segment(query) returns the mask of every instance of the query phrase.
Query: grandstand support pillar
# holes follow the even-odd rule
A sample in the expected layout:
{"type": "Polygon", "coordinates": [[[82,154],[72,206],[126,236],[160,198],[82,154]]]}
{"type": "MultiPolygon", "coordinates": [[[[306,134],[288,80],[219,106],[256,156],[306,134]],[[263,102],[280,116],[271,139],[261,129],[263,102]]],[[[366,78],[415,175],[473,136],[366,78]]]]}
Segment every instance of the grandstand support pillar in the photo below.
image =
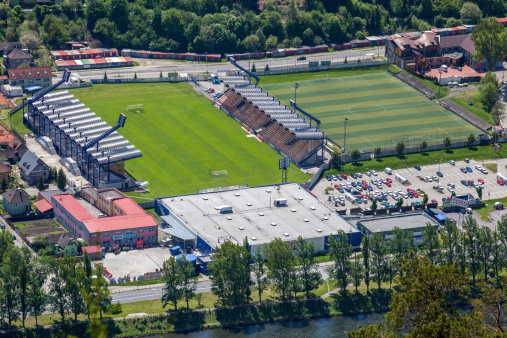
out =
{"type": "Polygon", "coordinates": [[[107,178],[108,182],[110,181],[110,156],[108,156],[108,164],[107,169],[108,171],[107,176],[108,174],[107,178]]]}

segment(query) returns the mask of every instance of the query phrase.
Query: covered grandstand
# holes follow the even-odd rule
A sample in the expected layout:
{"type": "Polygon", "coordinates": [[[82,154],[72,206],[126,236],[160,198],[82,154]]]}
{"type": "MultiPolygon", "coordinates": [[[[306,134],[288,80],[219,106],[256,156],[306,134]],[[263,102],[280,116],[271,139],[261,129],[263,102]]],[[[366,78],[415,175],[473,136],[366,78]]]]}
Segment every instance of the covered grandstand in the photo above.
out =
{"type": "Polygon", "coordinates": [[[66,80],[65,74],[62,80],[43,91],[28,99],[24,103],[28,110],[24,117],[24,121],[34,132],[36,136],[43,139],[47,146],[48,151],[54,151],[73,168],[73,172],[81,175],[88,180],[91,185],[97,188],[113,187],[122,188],[129,188],[129,180],[122,172],[118,172],[112,169],[122,167],[110,165],[142,156],[141,151],[137,149],[115,131],[126,122],[121,117],[118,125],[112,128],[93,112],[66,90],[49,93],[66,80]]]}
{"type": "Polygon", "coordinates": [[[325,137],[324,133],[300,116],[252,82],[243,76],[224,76],[220,78],[228,88],[216,103],[219,107],[239,122],[245,125],[254,133],[280,153],[290,157],[292,162],[299,166],[312,165],[322,162],[323,156],[325,137]]]}

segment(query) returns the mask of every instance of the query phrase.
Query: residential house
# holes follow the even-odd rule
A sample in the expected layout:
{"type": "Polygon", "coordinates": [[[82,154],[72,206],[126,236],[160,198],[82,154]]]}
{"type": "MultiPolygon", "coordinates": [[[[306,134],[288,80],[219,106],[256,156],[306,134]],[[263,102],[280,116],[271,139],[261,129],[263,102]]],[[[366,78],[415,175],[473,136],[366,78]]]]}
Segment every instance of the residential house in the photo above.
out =
{"type": "Polygon", "coordinates": [[[71,234],[67,233],[61,234],[49,234],[47,237],[47,246],[53,251],[54,255],[59,257],[62,256],[67,257],[71,256],[74,257],[78,255],[79,248],[75,237],[71,234]]]}
{"type": "Polygon", "coordinates": [[[2,194],[3,202],[3,207],[9,214],[13,216],[18,215],[23,215],[31,211],[31,204],[29,195],[23,190],[18,188],[14,188],[2,194]]]}
{"type": "Polygon", "coordinates": [[[20,49],[16,48],[11,51],[6,57],[5,55],[3,62],[7,69],[8,68],[18,68],[20,65],[25,64],[29,66],[33,63],[33,56],[26,52],[20,49]]]}
{"type": "Polygon", "coordinates": [[[16,68],[12,69],[8,69],[7,73],[9,80],[9,85],[14,86],[18,85],[24,88],[26,87],[38,85],[38,86],[47,87],[51,86],[52,82],[52,73],[50,67],[45,66],[45,67],[16,68]]]}
{"type": "Polygon", "coordinates": [[[25,144],[8,130],[4,125],[0,124],[0,156],[2,156],[12,163],[17,163],[22,156],[28,151],[28,149],[25,144]]]}
{"type": "Polygon", "coordinates": [[[23,51],[28,52],[28,48],[21,43],[19,42],[3,42],[5,43],[0,43],[0,53],[3,57],[4,56],[8,55],[11,51],[15,49],[19,49],[23,51]]]}
{"type": "Polygon", "coordinates": [[[7,182],[10,182],[11,178],[12,171],[9,166],[8,166],[5,164],[0,162],[0,182],[4,180],[7,182]]]}
{"type": "Polygon", "coordinates": [[[102,250],[100,246],[99,245],[95,245],[93,246],[86,246],[81,248],[81,249],[83,253],[83,256],[86,251],[88,254],[90,259],[93,260],[98,260],[102,258],[102,250]]]}
{"type": "Polygon", "coordinates": [[[36,155],[30,151],[27,151],[22,157],[18,163],[18,167],[20,170],[21,177],[30,185],[34,185],[38,182],[38,178],[41,174],[45,180],[47,180],[49,176],[49,167],[36,155]]]}

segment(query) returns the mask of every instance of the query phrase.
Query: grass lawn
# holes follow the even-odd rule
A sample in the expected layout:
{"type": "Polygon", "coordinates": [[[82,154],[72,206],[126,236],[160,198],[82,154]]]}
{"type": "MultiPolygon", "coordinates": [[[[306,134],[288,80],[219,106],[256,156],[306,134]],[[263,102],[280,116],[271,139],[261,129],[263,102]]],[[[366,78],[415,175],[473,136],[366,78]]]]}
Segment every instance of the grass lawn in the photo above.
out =
{"type": "MultiPolygon", "coordinates": [[[[472,132],[479,134],[480,131],[464,120],[444,109],[395,77],[377,67],[375,72],[338,77],[333,75],[343,75],[343,71],[329,74],[329,78],[316,79],[310,74],[298,74],[297,105],[321,121],[320,129],[325,132],[326,136],[338,144],[343,144],[345,124],[344,120],[348,119],[347,126],[347,149],[372,150],[376,147],[393,148],[400,140],[406,140],[407,146],[418,145],[423,139],[429,144],[440,144],[443,138],[450,136],[453,140],[464,139],[472,132]]],[[[289,101],[294,99],[294,82],[286,82],[274,84],[263,84],[263,88],[285,104],[290,105],[289,101]]]]}
{"type": "MultiPolygon", "coordinates": [[[[415,76],[414,77],[414,78],[421,82],[425,84],[429,87],[437,91],[437,93],[435,97],[435,100],[438,100],[438,94],[439,88],[438,84],[436,84],[431,80],[427,79],[423,79],[419,77],[415,76]]],[[[440,86],[440,99],[442,99],[446,96],[448,95],[449,89],[447,86],[440,86]]]]}
{"type": "Polygon", "coordinates": [[[451,100],[458,104],[469,111],[490,124],[495,125],[494,120],[491,114],[485,110],[481,102],[477,99],[478,95],[478,90],[473,90],[471,91],[466,91],[462,92],[459,96],[451,98],[451,100]],[[470,106],[466,101],[472,101],[474,106],[470,106]]]}
{"type": "MultiPolygon", "coordinates": [[[[493,145],[486,145],[484,146],[478,146],[471,148],[464,148],[444,150],[411,154],[407,154],[407,167],[412,167],[416,165],[424,166],[425,165],[435,164],[435,161],[442,159],[442,163],[448,162],[449,160],[460,161],[466,158],[478,160],[491,160],[493,157],[493,145]]],[[[343,173],[348,174],[362,172],[373,169],[380,172],[384,170],[387,166],[392,169],[399,169],[405,167],[405,161],[404,156],[394,156],[353,163],[346,163],[343,167],[343,173]]],[[[507,158],[507,147],[502,147],[499,153],[497,151],[497,158],[507,158]]],[[[340,171],[337,169],[331,169],[322,173],[324,177],[327,174],[336,174],[340,171]]]]}
{"type": "MultiPolygon", "coordinates": [[[[111,126],[116,124],[120,113],[126,113],[128,118],[125,127],[118,131],[142,152],[143,156],[126,162],[124,167],[136,179],[142,179],[149,182],[147,188],[151,191],[141,196],[145,198],[151,198],[183,194],[197,193],[200,188],[245,184],[252,186],[277,183],[281,182],[281,174],[278,169],[278,160],[281,156],[267,145],[248,136],[238,123],[213,106],[210,102],[200,95],[186,83],[147,83],[145,84],[110,84],[96,85],[92,88],[83,88],[71,90],[72,94],[87,106],[111,126]],[[210,171],[228,170],[228,178],[212,180],[210,171]],[[127,112],[126,107],[130,104],[144,104],[144,113],[127,112]]],[[[289,181],[303,182],[311,178],[292,165],[288,174],[289,181]]]]}
{"type": "MultiPolygon", "coordinates": [[[[11,117],[13,128],[21,135],[23,135],[28,134],[28,135],[32,134],[32,131],[26,127],[23,123],[23,113],[22,109],[12,115],[11,117]]],[[[7,128],[7,129],[11,130],[10,124],[8,120],[9,118],[9,113],[8,115],[9,110],[5,110],[5,114],[7,118],[3,123],[7,128]]],[[[4,111],[1,112],[4,113],[4,111]]]]}
{"type": "MultiPolygon", "coordinates": [[[[486,206],[482,208],[473,210],[476,211],[481,216],[481,220],[485,221],[489,221],[489,220],[488,216],[491,211],[495,210],[493,205],[496,201],[501,202],[505,207],[507,204],[507,198],[502,198],[498,199],[486,200],[481,201],[484,202],[486,206]]],[[[498,221],[496,218],[494,221],[498,221]]]]}
{"type": "Polygon", "coordinates": [[[375,67],[363,67],[344,69],[340,69],[328,70],[316,72],[296,73],[292,74],[270,75],[260,77],[261,79],[260,83],[259,83],[261,87],[268,84],[276,84],[290,82],[294,82],[308,80],[313,80],[317,74],[318,75],[329,74],[329,77],[338,77],[359,75],[370,74],[385,72],[385,66],[377,66],[375,67]]]}

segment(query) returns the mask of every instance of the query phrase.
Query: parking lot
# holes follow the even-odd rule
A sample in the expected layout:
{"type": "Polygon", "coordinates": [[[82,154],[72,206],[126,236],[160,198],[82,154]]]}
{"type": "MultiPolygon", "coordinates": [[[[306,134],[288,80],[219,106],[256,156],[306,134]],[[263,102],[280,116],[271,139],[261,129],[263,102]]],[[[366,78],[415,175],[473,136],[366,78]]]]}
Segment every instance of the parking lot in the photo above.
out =
{"type": "MultiPolygon", "coordinates": [[[[354,179],[347,174],[347,179],[329,181],[324,177],[316,186],[313,191],[321,200],[338,210],[347,209],[347,214],[351,208],[369,208],[371,204],[371,198],[375,193],[379,194],[398,191],[407,193],[407,189],[415,190],[419,189],[428,195],[428,201],[435,200],[441,205],[443,197],[451,197],[451,192],[448,187],[449,182],[453,184],[456,195],[461,195],[469,193],[477,197],[476,187],[466,186],[461,183],[461,180],[478,182],[479,178],[483,180],[483,199],[495,199],[505,197],[507,193],[507,186],[502,186],[497,183],[497,175],[489,170],[484,174],[476,169],[477,165],[482,166],[488,163],[497,163],[501,173],[507,176],[505,167],[507,159],[502,159],[495,162],[491,161],[481,162],[471,160],[467,164],[461,159],[456,159],[455,166],[446,162],[440,164],[441,178],[436,175],[439,170],[439,164],[425,166],[418,170],[412,167],[404,169],[393,170],[391,175],[384,172],[377,172],[377,176],[368,176],[363,172],[361,177],[354,179]],[[367,203],[353,203],[346,199],[346,195],[333,187],[337,184],[351,184],[360,181],[365,180],[373,189],[364,190],[351,187],[351,191],[361,191],[362,195],[367,195],[367,203]],[[390,188],[384,183],[379,187],[371,183],[372,179],[381,180],[391,178],[392,182],[390,188]],[[395,179],[396,173],[401,175],[409,181],[404,185],[395,179]],[[459,169],[467,166],[471,168],[471,172],[464,173],[459,169]],[[438,183],[444,188],[440,191],[434,189],[438,183]],[[330,186],[334,188],[327,195],[326,190],[330,186]],[[343,200],[335,207],[336,198],[343,200]],[[432,176],[431,182],[426,180],[426,176],[432,176]],[[436,183],[433,179],[434,175],[437,179],[436,183]]],[[[422,197],[404,198],[403,206],[418,202],[422,203],[422,197]]],[[[387,203],[394,205],[399,196],[393,197],[387,195],[387,203]]],[[[382,206],[378,202],[378,207],[382,206]]]]}
{"type": "Polygon", "coordinates": [[[117,255],[113,253],[107,253],[104,259],[95,262],[103,264],[106,270],[110,273],[114,279],[122,278],[130,274],[131,278],[135,276],[136,278],[140,275],[150,272],[154,272],[161,269],[165,260],[169,259],[170,255],[169,249],[164,247],[154,247],[139,250],[123,251],[117,255]]]}

